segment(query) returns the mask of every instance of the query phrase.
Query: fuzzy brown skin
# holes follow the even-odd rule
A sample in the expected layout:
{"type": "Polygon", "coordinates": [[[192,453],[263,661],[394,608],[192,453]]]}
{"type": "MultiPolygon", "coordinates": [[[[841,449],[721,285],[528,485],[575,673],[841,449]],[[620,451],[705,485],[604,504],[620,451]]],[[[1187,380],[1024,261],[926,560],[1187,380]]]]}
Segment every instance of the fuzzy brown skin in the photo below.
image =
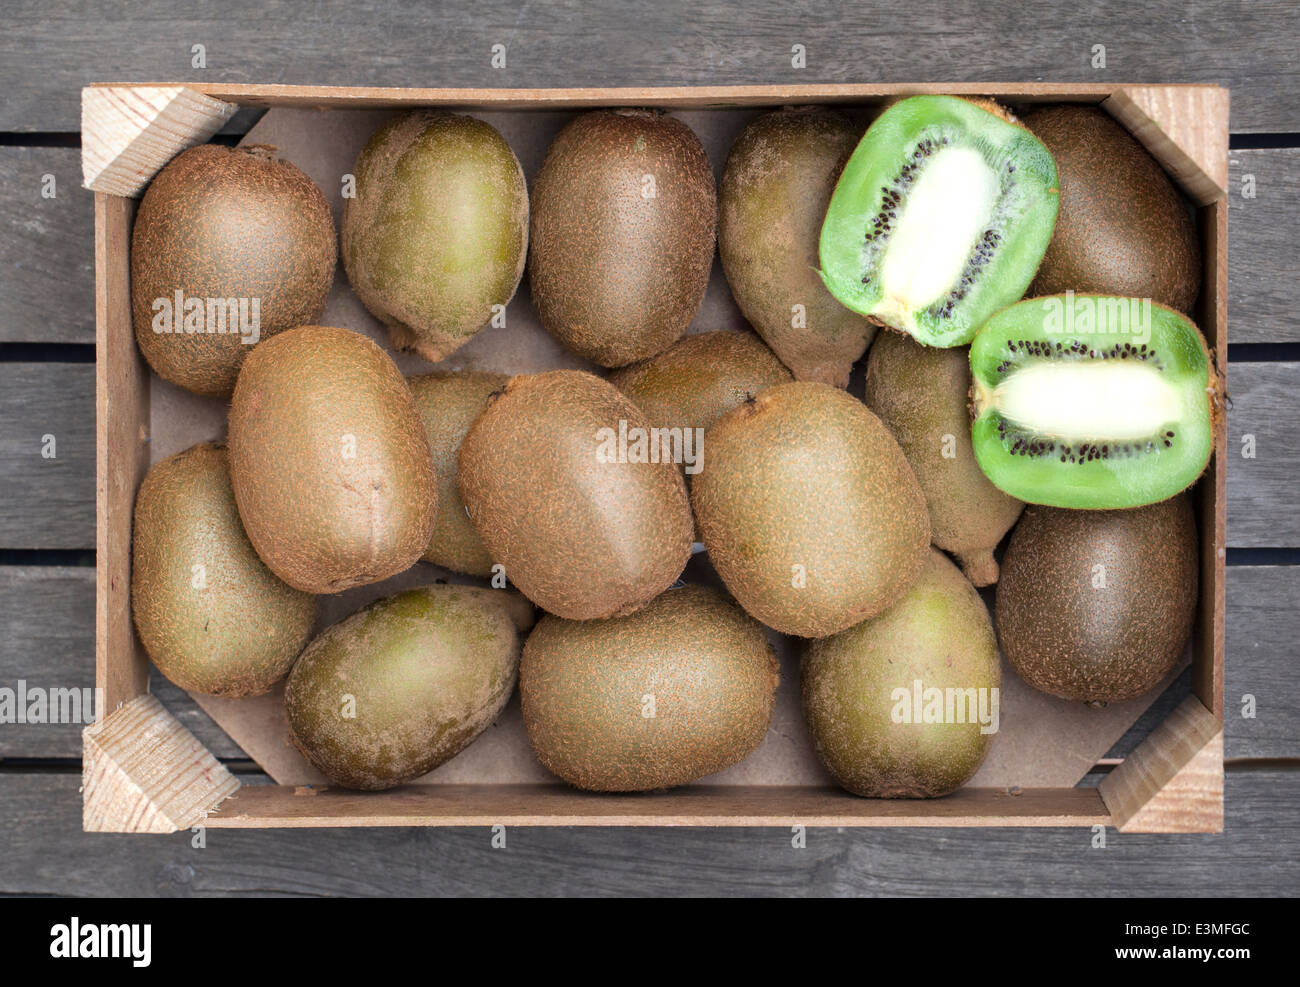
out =
{"type": "Polygon", "coordinates": [[[278,336],[253,350],[240,375],[231,404],[228,427],[232,483],[241,518],[258,555],[285,583],[321,595],[378,581],[411,567],[427,548],[435,521],[437,492],[433,462],[413,397],[392,359],[366,336],[343,329],[306,325],[278,336]]]}
{"type": "Polygon", "coordinates": [[[1057,164],[1060,184],[1060,206],[1055,232],[1028,295],[1050,295],[1068,290],[1146,298],[1190,314],[1200,290],[1201,254],[1196,228],[1185,201],[1155,159],[1109,115],[1096,107],[1064,105],[1037,110],[1024,116],[1024,124],[1049,148],[1057,164]]]}
{"type": "Polygon", "coordinates": [[[722,178],[719,199],[719,253],[732,293],[746,318],[799,380],[811,380],[846,388],[853,363],[864,353],[877,331],[871,322],[841,305],[826,289],[818,274],[820,232],[830,198],[844,164],[862,136],[861,130],[842,114],[821,108],[801,107],[772,112],[751,123],[732,146],[722,178]],[[793,326],[795,305],[804,306],[803,326],[793,326]]]}
{"type": "Polygon", "coordinates": [[[472,117],[422,109],[396,118],[378,130],[363,149],[355,167],[357,198],[345,200],[341,232],[342,253],[349,282],[369,311],[386,324],[393,347],[412,351],[435,363],[466,343],[491,319],[493,306],[508,304],[520,283],[527,250],[529,205],[523,170],[510,147],[493,127],[472,117]]]}
{"type": "MultiPolygon", "coordinates": [[[[188,298],[259,299],[259,340],[317,319],[324,309],[337,261],[334,226],[326,197],[307,175],[290,163],[272,158],[272,148],[204,145],[181,152],[153,179],[141,202],[132,233],[131,265],[133,322],[137,343],[149,364],[160,376],[191,391],[208,396],[229,397],[241,366],[253,345],[242,342],[239,333],[158,333],[153,329],[155,298],[173,299],[178,289],[188,298]]],[[[178,324],[183,313],[174,312],[178,324]]]]}
{"type": "Polygon", "coordinates": [[[510,375],[471,371],[434,373],[407,378],[423,422],[437,477],[437,507],[434,531],[422,560],[459,572],[483,577],[490,576],[493,560],[466,514],[457,483],[457,465],[460,446],[470,427],[486,407],[490,396],[505,387],[510,375]]]}
{"type": "Polygon", "coordinates": [[[1063,698],[1087,701],[1117,701],[1139,696],[1154,687],[1175,666],[1190,636],[1196,607],[1198,574],[1196,526],[1189,500],[1183,494],[1168,501],[1131,510],[1077,511],[1030,505],[1014,531],[1004,558],[995,607],[998,634],[1004,654],[1023,679],[1035,688],[1063,698]]]}
{"type": "Polygon", "coordinates": [[[316,614],[316,599],[285,584],[258,558],[241,525],[230,483],[226,449],[205,442],[154,464],[138,490],[134,511],[131,599],[136,629],[151,659],[170,681],[191,692],[237,698],[263,694],[285,675],[309,637],[316,614]]]}
{"type": "Polygon", "coordinates": [[[713,176],[705,151],[694,133],[680,121],[654,110],[601,110],[584,114],[565,127],[552,143],[532,188],[530,291],[543,326],[572,351],[607,368],[622,366],[660,353],[684,333],[703,301],[713,256],[717,210],[713,176]],[[647,175],[654,179],[654,196],[645,195],[647,175]]]}
{"type": "Polygon", "coordinates": [[[478,418],[461,444],[458,479],[462,498],[491,558],[504,565],[506,577],[538,606],[561,617],[582,620],[626,614],[639,609],[673,583],[685,567],[692,545],[692,520],[682,474],[673,462],[600,462],[600,429],[618,430],[620,419],[630,428],[649,429],[645,415],[610,383],[578,370],[515,377],[478,418]]]}
{"type": "Polygon", "coordinates": [[[571,784],[589,790],[622,792],[669,788],[719,771],[744,759],[761,744],[773,711],[779,668],[763,627],[711,588],[687,586],[668,590],[635,615],[605,620],[578,622],[545,616],[526,641],[520,668],[521,705],[530,740],[543,766],[571,784]]]}
{"type": "Polygon", "coordinates": [[[876,615],[898,600],[919,573],[929,550],[930,526],[923,492],[901,449],[880,420],[855,398],[829,385],[798,381],[771,387],[723,417],[706,436],[707,468],[692,483],[692,502],[704,545],[726,586],[749,613],[775,630],[804,637],[825,637],[876,615]]]}
{"type": "Polygon", "coordinates": [[[807,646],[801,666],[803,709],[820,760],[842,786],[858,795],[886,798],[927,798],[950,794],[972,777],[984,760],[996,734],[981,733],[980,722],[894,722],[895,688],[912,692],[914,680],[921,680],[924,689],[1000,689],[1001,669],[992,623],[985,605],[973,587],[941,553],[931,550],[922,572],[901,600],[877,617],[807,646]]]}
{"type": "Polygon", "coordinates": [[[1020,515],[1025,505],[996,488],[979,468],[972,446],[968,400],[971,381],[967,346],[944,349],[921,346],[905,333],[890,331],[878,337],[867,360],[865,404],[876,413],[898,441],[924,490],[931,523],[933,544],[957,557],[967,578],[977,586],[990,585],[998,580],[998,568],[992,552],[1020,515]]]}
{"type": "Polygon", "coordinates": [[[285,710],[292,738],[304,755],[335,783],[351,789],[381,790],[423,775],[463,750],[492,723],[507,703],[516,681],[521,641],[504,592],[475,587],[436,585],[411,590],[378,601],[324,631],[306,647],[290,674],[285,690],[285,710]],[[348,701],[355,716],[342,715],[348,701]]]}

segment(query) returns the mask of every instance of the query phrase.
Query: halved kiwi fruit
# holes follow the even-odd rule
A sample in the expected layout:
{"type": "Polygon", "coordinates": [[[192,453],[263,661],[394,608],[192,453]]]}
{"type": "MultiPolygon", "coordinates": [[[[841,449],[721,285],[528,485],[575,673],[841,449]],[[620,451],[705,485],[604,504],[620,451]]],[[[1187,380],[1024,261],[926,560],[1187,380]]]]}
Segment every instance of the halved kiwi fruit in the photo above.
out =
{"type": "Polygon", "coordinates": [[[1058,179],[1054,159],[1043,144],[993,101],[929,95],[907,98],[886,109],[870,127],[846,165],[830,201],[820,240],[821,278],[840,303],[883,324],[906,331],[926,345],[946,347],[966,344],[993,313],[1024,296],[1051,238],[1058,209],[1058,179]]]}
{"type": "Polygon", "coordinates": [[[986,324],[971,346],[974,451],[980,466],[996,487],[1029,503],[1081,509],[1131,508],[1165,500],[1192,484],[1203,471],[1211,454],[1222,388],[1199,330],[1181,313],[1146,300],[1069,293],[1023,301],[1000,312],[986,324]]]}

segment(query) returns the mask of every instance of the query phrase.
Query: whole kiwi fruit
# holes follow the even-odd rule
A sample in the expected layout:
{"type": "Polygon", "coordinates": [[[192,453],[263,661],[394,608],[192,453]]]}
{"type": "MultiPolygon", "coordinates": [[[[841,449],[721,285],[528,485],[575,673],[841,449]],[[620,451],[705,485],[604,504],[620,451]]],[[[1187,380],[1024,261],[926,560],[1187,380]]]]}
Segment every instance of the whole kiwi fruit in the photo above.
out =
{"type": "Polygon", "coordinates": [[[532,188],[530,291],[543,327],[570,350],[605,367],[621,366],[658,354],[683,334],[703,302],[713,255],[717,209],[713,176],[703,145],[686,124],[656,109],[597,110],[577,117],[558,134],[547,153],[532,188]]]}
{"type": "Polygon", "coordinates": [[[1044,107],[1026,114],[1023,123],[1048,146],[1056,162],[1060,180],[1060,207],[1055,231],[1030,290],[1030,295],[1050,295],[1068,291],[1146,298],[1189,314],[1201,288],[1201,253],[1196,228],[1187,204],[1159,164],[1133,136],[1104,111],[1096,107],[1070,104],[1044,107]]]}
{"type": "Polygon", "coordinates": [[[830,385],[796,381],[769,388],[725,415],[706,435],[707,469],[696,476],[690,488],[698,526],[711,560],[728,589],[749,613],[777,631],[804,637],[826,637],[881,612],[901,596],[920,571],[929,550],[930,526],[924,495],[911,467],[890,431],[859,400],[830,385]]]}
{"type": "Polygon", "coordinates": [[[671,787],[717,772],[744,759],[761,744],[772,714],[779,667],[763,627],[714,590],[694,585],[670,589],[632,616],[580,622],[545,615],[526,641],[520,668],[521,703],[528,734],[538,758],[547,769],[577,787],[599,791],[638,791],[671,787]]]}
{"type": "Polygon", "coordinates": [[[931,523],[932,544],[956,556],[966,576],[978,587],[997,582],[998,568],[992,552],[1023,511],[1024,503],[1002,492],[985,476],[975,458],[970,435],[969,397],[971,378],[967,347],[945,349],[921,346],[904,333],[886,332],[877,339],[868,356],[865,387],[865,403],[891,431],[912,467],[925,494],[931,523]]]}
{"type": "Polygon", "coordinates": [[[516,608],[506,602],[506,591],[441,584],[409,590],[377,601],[322,632],[304,650],[289,675],[285,692],[285,710],[292,738],[310,762],[340,786],[363,790],[387,789],[425,774],[463,750],[493,722],[509,700],[516,681],[523,625],[517,624],[516,608]]]}
{"type": "Polygon", "coordinates": [[[303,326],[275,337],[253,350],[240,373],[231,404],[228,433],[232,484],[241,519],[257,553],[282,580],[299,589],[324,594],[378,581],[411,567],[428,547],[436,512],[437,485],[431,454],[411,391],[390,357],[378,345],[359,333],[333,327],[303,326]]]}
{"type": "Polygon", "coordinates": [[[983,761],[999,728],[1001,669],[992,623],[980,595],[945,556],[931,549],[920,575],[899,601],[880,615],[833,636],[808,643],[801,665],[803,707],[818,756],[840,785],[858,795],[886,798],[925,798],[950,794],[973,776],[983,761]]]}
{"type": "Polygon", "coordinates": [[[493,562],[478,533],[468,518],[457,484],[457,468],[460,446],[470,427],[485,408],[491,395],[505,387],[510,375],[476,371],[434,372],[407,378],[421,418],[432,456],[437,480],[436,515],[432,536],[422,560],[459,572],[483,577],[490,576],[493,562]]]}
{"type": "Polygon", "coordinates": [[[1183,496],[1131,510],[1083,511],[1030,505],[1013,532],[1004,559],[994,607],[998,632],[1004,655],[1022,678],[1034,688],[1063,698],[1093,702],[1119,701],[1141,695],[1159,683],[1176,665],[1190,637],[1196,607],[1198,575],[1196,527],[1190,502],[1183,496]]]}
{"type": "Polygon", "coordinates": [[[797,378],[847,387],[851,367],[870,344],[876,329],[866,318],[844,307],[828,292],[817,273],[819,237],[827,206],[845,160],[856,146],[862,132],[846,115],[820,107],[791,107],[769,113],[751,123],[731,147],[720,185],[718,242],[720,257],[729,286],[742,313],[797,378]]]}
{"type": "Polygon", "coordinates": [[[643,413],[611,384],[586,372],[561,370],[512,378],[472,425],[460,448],[458,485],[471,520],[493,560],[504,565],[506,577],[531,601],[556,616],[579,620],[622,615],[638,610],[673,583],[684,569],[693,545],[691,515],[682,475],[673,460],[654,455],[645,442],[650,426],[643,413]]]}
{"type": "Polygon", "coordinates": [[[153,178],[141,201],[132,232],[131,257],[132,316],[137,344],[149,364],[162,378],[203,396],[229,397],[244,359],[258,341],[317,319],[324,309],[337,261],[335,232],[328,202],[320,189],[295,165],[275,158],[272,147],[203,145],[179,153],[153,178]]]}
{"type": "Polygon", "coordinates": [[[528,195],[522,168],[509,145],[491,125],[469,116],[420,109],[387,122],[368,140],[355,165],[356,197],[345,200],[341,231],[343,260],[349,281],[366,308],[386,325],[392,345],[437,363],[469,340],[514,296],[522,274],[528,242],[528,195]]]}
{"type": "Polygon", "coordinates": [[[316,598],[282,583],[257,556],[241,525],[231,485],[225,448],[205,442],[154,464],[137,491],[134,511],[131,586],[132,613],[139,636],[153,662],[170,681],[191,692],[235,698],[262,694],[283,678],[309,637],[316,613],[316,598]]]}

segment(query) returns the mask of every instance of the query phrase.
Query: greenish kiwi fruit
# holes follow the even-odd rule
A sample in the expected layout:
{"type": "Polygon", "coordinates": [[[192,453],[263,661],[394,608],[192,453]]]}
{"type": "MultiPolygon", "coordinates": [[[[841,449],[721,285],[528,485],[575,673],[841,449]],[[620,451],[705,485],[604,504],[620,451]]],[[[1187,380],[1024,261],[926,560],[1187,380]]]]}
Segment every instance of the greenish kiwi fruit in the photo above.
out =
{"type": "Polygon", "coordinates": [[[748,613],[780,632],[806,637],[826,637],[880,613],[901,596],[920,571],[929,549],[930,527],[924,494],[900,447],[886,427],[860,401],[831,385],[796,381],[769,388],[725,415],[706,435],[707,469],[695,477],[691,490],[697,524],[711,560],[729,590],[748,613]]]}
{"type": "Polygon", "coordinates": [[[992,552],[1019,516],[1025,504],[996,488],[979,468],[971,443],[968,398],[971,382],[967,348],[925,348],[903,333],[886,332],[876,341],[867,359],[865,403],[887,426],[901,446],[925,494],[931,523],[933,544],[957,557],[966,576],[978,587],[997,582],[998,569],[992,552]]]}
{"type": "Polygon", "coordinates": [[[875,333],[874,325],[833,298],[817,275],[819,235],[831,195],[843,165],[862,133],[844,114],[818,107],[793,107],[765,114],[749,125],[732,146],[720,185],[718,243],[723,270],[741,312],[797,378],[846,387],[852,365],[865,351],[875,333]]]}
{"type": "Polygon", "coordinates": [[[239,512],[252,545],[269,568],[290,585],[313,593],[333,593],[386,578],[412,566],[427,548],[436,518],[437,488],[433,462],[418,411],[408,386],[388,354],[364,335],[340,328],[306,326],[279,335],[255,348],[240,373],[231,404],[228,429],[231,477],[239,512]]]}
{"type": "Polygon", "coordinates": [[[807,643],[800,669],[804,714],[819,758],[841,786],[858,795],[885,798],[926,798],[947,795],[970,779],[984,760],[1000,724],[1001,667],[992,622],[980,595],[944,555],[931,549],[921,573],[901,599],[882,614],[831,637],[807,643]]]}
{"type": "Polygon", "coordinates": [[[686,124],[657,110],[596,110],[577,117],[558,134],[548,151],[532,187],[531,251],[528,263],[532,298],[543,326],[570,350],[603,366],[618,367],[659,354],[684,333],[703,301],[713,256],[717,210],[713,174],[701,142],[686,124]]]}
{"type": "Polygon", "coordinates": [[[284,677],[310,635],[316,612],[316,599],[281,582],[257,556],[242,527],[232,491],[225,448],[205,442],[154,464],[137,492],[134,512],[131,587],[132,612],[139,636],[153,662],[170,681],[191,692],[235,698],[263,694],[284,677]]]}
{"type": "Polygon", "coordinates": [[[528,243],[529,203],[524,175],[512,148],[492,126],[472,117],[431,110],[420,110],[394,118],[375,132],[361,152],[355,167],[356,196],[345,201],[341,230],[342,254],[349,282],[368,310],[386,325],[392,345],[437,363],[472,338],[514,295],[522,275],[528,243]]]}
{"type": "Polygon", "coordinates": [[[424,426],[437,478],[436,517],[432,536],[422,560],[459,572],[484,577],[491,575],[493,561],[467,514],[457,486],[457,465],[460,446],[470,427],[486,407],[490,396],[505,387],[510,375],[473,371],[435,373],[407,378],[424,426]]]}
{"type": "Polygon", "coordinates": [[[1052,234],[1058,207],[1057,171],[1051,155],[1041,142],[992,101],[933,95],[908,97],[887,108],[871,125],[845,167],[830,201],[820,238],[821,275],[831,293],[848,308],[911,334],[926,345],[947,347],[967,344],[989,316],[1022,297],[1034,276],[1052,234]]]}
{"type": "Polygon", "coordinates": [[[1059,105],[1036,110],[1024,116],[1024,124],[1048,147],[1057,164],[1060,181],[1060,208],[1055,231],[1029,293],[1035,296],[1070,291],[1148,298],[1189,314],[1201,288],[1201,253],[1197,230],[1187,204],[1161,167],[1145,148],[1106,112],[1093,106],[1059,105]]]}
{"type": "Polygon", "coordinates": [[[461,444],[458,468],[459,489],[469,515],[493,560],[505,566],[505,576],[534,603],[556,616],[580,620],[623,615],[639,609],[672,584],[684,569],[693,545],[691,515],[682,475],[674,461],[636,438],[649,436],[650,424],[640,409],[608,382],[585,372],[563,370],[511,378],[503,392],[492,398],[461,444]]]}
{"type": "Polygon", "coordinates": [[[244,358],[258,341],[317,319],[325,307],[337,260],[334,226],[328,202],[320,189],[296,166],[274,157],[274,148],[257,145],[232,148],[206,144],[179,153],[154,177],[143,197],[133,226],[130,262],[132,317],[138,346],[151,367],[164,379],[203,396],[229,397],[244,358]]]}
{"type": "Polygon", "coordinates": [[[526,641],[520,668],[521,705],[529,738],[542,765],[572,785],[593,791],[641,791],[681,785],[738,763],[760,746],[772,715],[778,678],[778,664],[763,627],[713,589],[687,585],[669,590],[631,616],[578,622],[545,615],[526,641]]]}
{"type": "Polygon", "coordinates": [[[1133,510],[1081,511],[1029,506],[1013,533],[1005,554],[995,602],[996,623],[1003,653],[1021,677],[1034,688],[1067,699],[1100,702],[1125,700],[1147,693],[1174,669],[1190,637],[1196,608],[1198,581],[1198,547],[1195,521],[1188,498],[1182,496],[1133,510]]]}
{"type": "Polygon", "coordinates": [[[511,695],[516,681],[523,627],[516,623],[504,591],[440,584],[406,591],[377,601],[324,631],[309,643],[291,670],[285,690],[285,710],[293,741],[312,764],[340,786],[361,790],[385,790],[431,771],[463,750],[496,719],[511,695]]]}
{"type": "Polygon", "coordinates": [[[999,489],[1026,502],[1081,509],[1129,508],[1167,499],[1193,483],[1207,467],[1218,425],[1223,388],[1199,330],[1180,313],[1145,300],[1070,294],[1021,301],[991,318],[969,349],[974,383],[972,441],[980,468],[999,489]]]}

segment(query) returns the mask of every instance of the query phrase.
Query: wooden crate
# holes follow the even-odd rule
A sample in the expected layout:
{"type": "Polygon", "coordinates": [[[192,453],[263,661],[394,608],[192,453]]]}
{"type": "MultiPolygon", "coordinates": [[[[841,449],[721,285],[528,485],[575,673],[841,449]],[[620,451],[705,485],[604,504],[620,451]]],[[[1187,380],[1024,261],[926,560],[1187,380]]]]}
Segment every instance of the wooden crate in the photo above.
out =
{"type": "Polygon", "coordinates": [[[1157,157],[1199,210],[1205,270],[1198,322],[1220,362],[1226,355],[1228,92],[1215,86],[1028,84],[827,85],[537,90],[340,88],[242,85],[113,85],[90,86],[83,91],[82,146],[85,185],[95,192],[97,368],[97,587],[96,676],[102,695],[101,720],[84,731],[83,824],[87,831],[170,832],[200,824],[228,828],[426,825],[993,826],[1113,826],[1131,832],[1219,832],[1223,821],[1223,700],[1226,428],[1219,426],[1211,466],[1194,491],[1201,521],[1200,596],[1193,640],[1193,693],[1095,788],[963,789],[946,798],[922,801],[861,799],[833,787],[691,786],[660,794],[620,797],[581,792],[562,785],[438,785],[376,793],[240,783],[148,693],[148,659],[133,630],[129,595],[132,507],[148,463],[149,371],[136,347],[131,323],[128,251],[135,198],[171,156],[214,135],[238,107],[415,108],[570,110],[600,106],[642,105],[676,109],[780,106],[803,103],[865,105],[897,95],[930,92],[989,96],[1016,103],[1069,101],[1101,104],[1157,157]]]}

